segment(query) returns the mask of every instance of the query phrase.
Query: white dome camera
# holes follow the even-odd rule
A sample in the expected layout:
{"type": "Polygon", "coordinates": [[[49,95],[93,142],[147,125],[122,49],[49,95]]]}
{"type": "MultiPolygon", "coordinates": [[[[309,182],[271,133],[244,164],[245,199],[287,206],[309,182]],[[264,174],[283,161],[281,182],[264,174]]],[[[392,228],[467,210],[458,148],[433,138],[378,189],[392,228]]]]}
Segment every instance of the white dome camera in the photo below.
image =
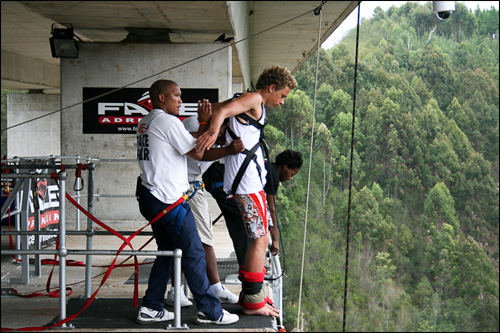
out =
{"type": "Polygon", "coordinates": [[[440,20],[444,20],[449,18],[452,12],[455,11],[455,1],[433,1],[433,10],[436,15],[440,20]]]}

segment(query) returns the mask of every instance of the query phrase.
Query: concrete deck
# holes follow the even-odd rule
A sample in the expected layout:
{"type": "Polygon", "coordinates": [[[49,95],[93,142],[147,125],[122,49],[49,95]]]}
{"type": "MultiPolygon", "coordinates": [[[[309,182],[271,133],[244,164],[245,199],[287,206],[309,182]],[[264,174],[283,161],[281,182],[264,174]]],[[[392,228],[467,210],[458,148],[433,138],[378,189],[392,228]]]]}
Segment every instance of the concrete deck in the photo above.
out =
{"type": "MultiPolygon", "coordinates": [[[[2,254],[1,259],[2,287],[1,310],[1,329],[8,328],[39,327],[51,323],[59,314],[59,298],[41,297],[28,298],[9,295],[9,290],[14,289],[21,293],[28,293],[38,292],[46,294],[45,290],[48,277],[53,265],[42,265],[41,276],[30,276],[29,284],[11,284],[11,278],[19,278],[21,274],[21,265],[15,262],[12,256],[2,254]]],[[[105,329],[89,324],[90,328],[83,328],[71,322],[64,328],[60,327],[54,328],[60,331],[87,332],[105,331],[109,332],[118,331],[122,332],[131,331],[164,331],[172,321],[162,324],[146,325],[136,324],[135,319],[138,309],[133,307],[133,284],[125,283],[130,277],[134,270],[134,266],[115,268],[99,292],[97,298],[74,322],[78,323],[78,318],[108,300],[115,299],[121,308],[123,320],[132,323],[130,328],[111,324],[105,329]]],[[[191,324],[194,320],[195,306],[182,309],[181,324],[187,324],[190,331],[274,331],[272,321],[269,317],[251,316],[245,316],[241,311],[241,307],[223,305],[223,307],[240,315],[240,323],[247,327],[238,327],[230,325],[213,328],[191,324]]],[[[74,310],[85,303],[84,277],[86,272],[84,267],[67,266],[67,286],[72,288],[73,292],[67,299],[67,317],[73,314],[69,310],[74,310]]],[[[234,255],[231,241],[228,234],[224,219],[222,217],[214,227],[214,247],[218,258],[230,258],[234,255]]],[[[93,248],[103,250],[116,250],[123,242],[114,236],[95,236],[93,242],[93,248]]],[[[67,235],[67,249],[85,249],[85,236],[67,235]]],[[[237,296],[241,289],[241,284],[234,282],[234,278],[221,282],[237,296]]],[[[109,265],[115,256],[93,256],[93,265],[109,265]]],[[[150,237],[138,236],[131,241],[136,250],[143,245],[150,237]]],[[[88,322],[95,319],[96,323],[111,316],[113,311],[102,311],[102,316],[87,317],[88,322]]],[[[59,271],[57,266],[53,273],[51,287],[58,288],[59,271]]],[[[100,286],[103,275],[92,279],[92,294],[100,286]]],[[[108,268],[94,267],[92,271],[92,277],[105,272],[108,268]]],[[[147,288],[147,284],[139,284],[139,303],[147,288]]],[[[9,249],[9,244],[8,236],[2,236],[2,249],[9,249]]],[[[218,207],[211,202],[212,213],[214,220],[219,214],[218,207]]],[[[85,261],[85,256],[68,256],[68,260],[85,261]]],[[[144,250],[156,250],[154,239],[144,250]]],[[[53,259],[52,255],[41,255],[42,259],[53,259]]],[[[147,257],[138,256],[139,262],[143,262],[147,257]]],[[[117,264],[127,257],[120,256],[117,264]]],[[[2,231],[7,230],[7,226],[2,226],[2,231]]],[[[132,258],[126,263],[134,263],[132,258]]],[[[121,230],[135,231],[129,228],[121,230]]],[[[30,271],[35,266],[30,265],[30,271]]],[[[150,227],[144,230],[150,231],[150,227]]]]}

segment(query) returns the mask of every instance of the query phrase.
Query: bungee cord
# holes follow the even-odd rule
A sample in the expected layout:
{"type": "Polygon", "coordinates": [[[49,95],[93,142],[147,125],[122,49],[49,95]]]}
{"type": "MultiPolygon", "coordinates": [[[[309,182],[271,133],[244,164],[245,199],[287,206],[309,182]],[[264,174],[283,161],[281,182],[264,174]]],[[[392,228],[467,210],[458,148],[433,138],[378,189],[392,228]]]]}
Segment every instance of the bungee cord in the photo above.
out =
{"type": "Polygon", "coordinates": [[[353,165],[354,145],[355,124],[356,104],[357,79],[358,65],[359,34],[360,22],[360,5],[361,1],[358,1],[357,33],[356,36],[356,50],[355,59],[354,80],[353,103],[352,128],[351,137],[350,164],[349,187],[348,194],[349,192],[348,207],[348,211],[346,243],[345,279],[344,296],[343,319],[343,332],[345,332],[346,326],[347,302],[348,279],[349,257],[350,234],[351,232],[351,209],[353,165]]]}
{"type": "Polygon", "coordinates": [[[191,63],[213,54],[249,39],[257,36],[274,29],[278,27],[300,18],[308,14],[317,10],[317,9],[307,11],[297,16],[263,30],[259,32],[234,42],[233,44],[227,45],[215,50],[199,56],[164,70],[135,81],[97,96],[88,99],[59,109],[41,116],[25,121],[18,124],[7,127],[1,130],[2,132],[25,124],[30,122],[35,121],[67,109],[69,109],[100,98],[111,94],[133,85],[149,79],[175,69],[191,63]]]}
{"type": "Polygon", "coordinates": [[[312,157],[315,119],[316,105],[317,87],[319,67],[319,58],[321,43],[321,35],[322,13],[322,8],[326,1],[322,1],[322,4],[314,10],[314,14],[319,16],[318,29],[318,34],[317,57],[316,65],[315,82],[314,90],[313,109],[312,125],[311,134],[311,141],[309,163],[306,203],[305,217],[302,259],[300,280],[299,289],[299,300],[298,305],[297,324],[296,328],[299,332],[300,317],[303,279],[305,256],[305,250],[307,230],[308,212],[310,189],[310,184],[312,164],[312,157]]]}

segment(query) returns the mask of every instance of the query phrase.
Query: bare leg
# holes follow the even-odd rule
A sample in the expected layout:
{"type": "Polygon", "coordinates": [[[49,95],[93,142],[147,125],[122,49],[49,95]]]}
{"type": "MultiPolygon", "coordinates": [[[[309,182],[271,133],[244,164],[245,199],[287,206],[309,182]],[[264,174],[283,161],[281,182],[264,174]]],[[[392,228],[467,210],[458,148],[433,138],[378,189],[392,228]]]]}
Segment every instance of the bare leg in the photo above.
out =
{"type": "Polygon", "coordinates": [[[203,247],[205,251],[206,266],[207,276],[211,285],[215,284],[221,281],[218,272],[217,262],[215,252],[212,246],[207,245],[203,243],[203,247]]]}
{"type": "Polygon", "coordinates": [[[245,264],[245,270],[249,272],[262,272],[264,266],[265,252],[267,248],[269,239],[269,235],[268,234],[256,239],[251,239],[250,247],[247,253],[245,264]]]}
{"type": "MultiPolygon", "coordinates": [[[[269,235],[267,234],[257,239],[251,239],[251,242],[249,250],[247,254],[245,265],[245,270],[249,272],[262,272],[264,267],[265,252],[268,246],[269,239],[269,235]]],[[[243,308],[243,313],[249,315],[257,315],[279,317],[280,311],[270,304],[266,304],[264,307],[257,309],[249,309],[243,308]]]]}

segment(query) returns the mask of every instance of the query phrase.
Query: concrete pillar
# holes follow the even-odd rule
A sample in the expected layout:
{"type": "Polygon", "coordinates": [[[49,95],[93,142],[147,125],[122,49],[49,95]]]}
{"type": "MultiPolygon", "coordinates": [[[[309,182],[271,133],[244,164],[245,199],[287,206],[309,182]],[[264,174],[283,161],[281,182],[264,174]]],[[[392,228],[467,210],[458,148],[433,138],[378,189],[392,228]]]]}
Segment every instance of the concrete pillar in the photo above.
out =
{"type": "MultiPolygon", "coordinates": [[[[95,194],[134,194],[136,181],[139,174],[139,168],[136,160],[136,133],[122,134],[84,134],[82,125],[83,109],[83,88],[149,88],[154,81],[161,79],[169,79],[178,83],[181,88],[217,88],[219,92],[219,101],[229,98],[232,88],[231,75],[231,47],[214,52],[220,49],[220,44],[180,44],[80,43],[80,50],[78,59],[61,59],[61,103],[63,110],[61,114],[61,155],[76,155],[101,159],[131,159],[135,161],[123,163],[97,162],[95,174],[95,194]]],[[[144,225],[145,219],[140,215],[136,198],[98,198],[94,205],[96,217],[111,224],[118,223],[117,227],[144,225]]],[[[70,194],[72,185],[67,187],[70,194]]]]}
{"type": "Polygon", "coordinates": [[[60,95],[48,95],[41,93],[29,93],[27,94],[9,94],[7,97],[7,127],[19,125],[8,130],[7,153],[10,158],[15,156],[22,157],[60,155],[61,151],[60,142],[60,112],[51,113],[60,109],[60,95]],[[25,122],[39,117],[39,119],[25,123],[25,122]]]}

